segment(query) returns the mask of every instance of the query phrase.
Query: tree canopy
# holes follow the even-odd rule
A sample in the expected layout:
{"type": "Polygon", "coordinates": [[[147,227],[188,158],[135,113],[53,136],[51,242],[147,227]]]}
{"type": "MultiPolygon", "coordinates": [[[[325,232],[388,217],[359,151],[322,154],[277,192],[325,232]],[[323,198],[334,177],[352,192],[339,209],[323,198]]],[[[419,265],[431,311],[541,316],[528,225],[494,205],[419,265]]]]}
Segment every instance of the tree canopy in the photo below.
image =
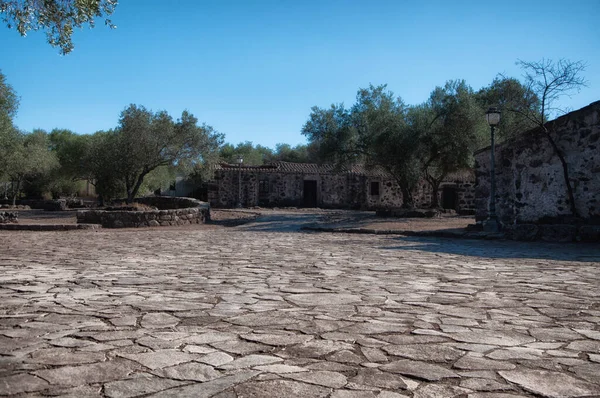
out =
{"type": "Polygon", "coordinates": [[[472,154],[485,143],[487,129],[482,116],[483,111],[476,100],[472,88],[463,80],[448,81],[443,87],[436,87],[431,94],[429,100],[422,106],[413,108],[411,114],[420,113],[419,117],[411,117],[416,121],[412,124],[418,131],[417,135],[422,145],[422,155],[420,156],[424,178],[428,181],[432,188],[432,207],[438,207],[438,192],[440,184],[450,173],[471,167],[473,159],[472,154]]]}
{"type": "Polygon", "coordinates": [[[28,134],[18,133],[13,142],[7,155],[7,164],[5,173],[13,184],[12,195],[12,203],[14,205],[24,183],[31,179],[38,177],[42,174],[47,173],[58,166],[58,161],[54,153],[48,150],[48,141],[46,132],[39,130],[28,134]]]}
{"type": "Polygon", "coordinates": [[[15,29],[24,37],[30,31],[44,30],[49,44],[60,49],[60,53],[64,55],[70,53],[74,47],[72,40],[73,29],[87,25],[94,27],[96,18],[105,18],[105,24],[111,28],[116,28],[109,18],[116,8],[118,0],[0,0],[0,12],[9,29],[15,29]]]}
{"type": "Polygon", "coordinates": [[[527,109],[527,113],[534,115],[539,115],[541,111],[540,102],[536,94],[530,90],[516,78],[512,78],[499,76],[494,79],[490,85],[482,88],[476,93],[476,99],[483,111],[487,110],[490,107],[496,107],[501,111],[502,115],[498,129],[500,141],[508,139],[513,137],[536,126],[532,120],[519,112],[514,111],[518,109],[523,110],[527,109]]]}
{"type": "Polygon", "coordinates": [[[108,148],[112,153],[114,165],[112,169],[113,175],[123,182],[127,193],[127,199],[130,203],[136,195],[146,175],[160,166],[192,167],[207,161],[209,154],[216,153],[223,142],[223,135],[215,131],[212,127],[205,124],[198,126],[198,121],[189,111],[184,111],[176,123],[166,111],[153,112],[142,106],[130,105],[121,114],[118,127],[106,137],[108,148]]]}
{"type": "Polygon", "coordinates": [[[343,104],[333,105],[327,109],[313,107],[308,120],[302,128],[302,133],[307,136],[310,143],[318,145],[320,158],[329,158],[339,165],[361,163],[371,167],[378,166],[388,171],[398,183],[402,192],[405,207],[413,207],[413,191],[420,177],[418,155],[420,151],[420,143],[417,138],[418,132],[407,122],[408,108],[400,97],[396,97],[385,85],[377,86],[370,85],[367,89],[358,89],[355,103],[350,109],[346,109],[343,104]]]}
{"type": "Polygon", "coordinates": [[[275,149],[263,146],[259,144],[255,145],[251,141],[248,141],[233,145],[229,143],[224,144],[219,151],[221,160],[228,163],[237,163],[238,156],[242,156],[244,165],[259,165],[271,163],[277,161],[281,161],[303,163],[311,163],[319,161],[316,151],[315,145],[300,144],[293,146],[283,143],[276,144],[275,149]]]}
{"type": "Polygon", "coordinates": [[[9,156],[17,144],[19,137],[18,132],[14,126],[12,120],[18,110],[19,101],[18,97],[14,89],[8,83],[4,74],[0,70],[0,178],[6,178],[9,165],[9,156]]]}

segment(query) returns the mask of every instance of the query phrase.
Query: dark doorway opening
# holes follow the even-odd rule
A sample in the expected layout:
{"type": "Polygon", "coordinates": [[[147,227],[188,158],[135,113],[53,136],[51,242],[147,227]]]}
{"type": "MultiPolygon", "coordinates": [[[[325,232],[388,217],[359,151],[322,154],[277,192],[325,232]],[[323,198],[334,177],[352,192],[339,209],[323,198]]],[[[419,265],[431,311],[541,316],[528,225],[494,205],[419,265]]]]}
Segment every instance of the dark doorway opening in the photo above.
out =
{"type": "Polygon", "coordinates": [[[371,182],[370,187],[370,195],[373,196],[379,196],[380,194],[380,183],[378,182],[371,182]]]}
{"type": "Polygon", "coordinates": [[[303,207],[317,207],[317,180],[304,180],[303,191],[303,207]]]}
{"type": "Polygon", "coordinates": [[[444,187],[443,186],[442,195],[442,207],[445,209],[451,209],[456,210],[457,206],[457,191],[456,187],[448,186],[444,187]]]}

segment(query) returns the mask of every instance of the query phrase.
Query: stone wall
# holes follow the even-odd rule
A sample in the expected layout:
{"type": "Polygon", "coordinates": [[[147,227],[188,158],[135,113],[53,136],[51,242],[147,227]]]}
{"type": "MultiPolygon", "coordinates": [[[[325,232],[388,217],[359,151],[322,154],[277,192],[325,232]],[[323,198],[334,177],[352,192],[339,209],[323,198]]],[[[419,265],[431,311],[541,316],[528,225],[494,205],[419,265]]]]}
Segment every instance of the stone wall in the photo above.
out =
{"type": "Polygon", "coordinates": [[[145,198],[137,198],[136,202],[156,207],[159,210],[141,211],[117,211],[95,210],[77,211],[77,223],[101,224],[103,227],[112,228],[148,227],[157,226],[170,226],[205,223],[210,220],[210,208],[208,204],[192,198],[166,197],[147,197],[145,198]]]}
{"type": "MultiPolygon", "coordinates": [[[[391,181],[379,178],[371,179],[365,176],[353,174],[319,174],[285,173],[244,170],[241,174],[241,200],[243,207],[261,206],[266,207],[304,207],[304,181],[316,181],[316,206],[324,208],[372,208],[384,206],[400,206],[402,202],[402,196],[396,184],[391,181]],[[376,181],[380,183],[380,195],[375,196],[369,195],[370,181],[376,181]]],[[[215,182],[209,189],[209,200],[212,207],[236,207],[238,200],[238,172],[227,170],[216,171],[215,182]]]]}
{"type": "MultiPolygon", "coordinates": [[[[304,181],[316,181],[316,206],[324,208],[374,209],[400,207],[403,203],[402,193],[396,181],[382,175],[367,175],[355,173],[317,173],[283,172],[261,168],[243,167],[241,171],[241,203],[243,207],[259,206],[264,207],[306,207],[304,195],[304,181]],[[370,189],[372,183],[378,184],[378,195],[370,189]]],[[[214,182],[209,185],[208,199],[212,207],[235,207],[238,201],[239,179],[240,171],[233,169],[216,170],[214,182]]],[[[457,197],[456,211],[473,214],[474,181],[452,180],[443,183],[441,187],[450,185],[456,187],[457,197]]],[[[431,202],[431,187],[424,180],[417,188],[414,194],[416,207],[428,207],[431,202]]],[[[440,204],[442,192],[440,189],[440,204]]]]}
{"type": "Polygon", "coordinates": [[[0,224],[13,223],[17,223],[18,221],[18,213],[14,212],[2,211],[0,211],[0,224]]]}
{"type": "MultiPolygon", "coordinates": [[[[560,160],[554,152],[547,138],[540,129],[534,129],[496,147],[496,206],[499,219],[504,225],[527,224],[556,224],[570,217],[571,213],[560,160]]],[[[552,136],[564,153],[569,167],[570,180],[574,190],[575,204],[578,212],[585,224],[600,224],[600,100],[586,107],[563,116],[546,124],[552,136]]],[[[487,218],[490,192],[490,181],[489,170],[490,148],[475,153],[476,165],[476,190],[475,194],[476,218],[481,221],[487,218]]]]}

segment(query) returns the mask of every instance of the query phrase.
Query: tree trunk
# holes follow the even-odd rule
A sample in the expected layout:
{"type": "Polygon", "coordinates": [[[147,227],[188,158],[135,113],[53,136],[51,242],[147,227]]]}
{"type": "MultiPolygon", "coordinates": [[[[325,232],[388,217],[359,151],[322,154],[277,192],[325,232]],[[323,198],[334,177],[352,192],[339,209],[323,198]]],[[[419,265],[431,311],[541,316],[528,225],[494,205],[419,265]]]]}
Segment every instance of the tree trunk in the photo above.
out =
{"type": "Polygon", "coordinates": [[[131,192],[130,192],[128,188],[128,196],[127,201],[130,205],[134,200],[140,188],[146,173],[142,173],[138,178],[131,192]]]}
{"type": "Polygon", "coordinates": [[[439,191],[440,181],[438,180],[434,180],[430,181],[432,191],[431,208],[438,208],[440,207],[439,200],[439,191]]]}
{"type": "Polygon", "coordinates": [[[543,130],[552,146],[561,163],[563,171],[563,175],[567,191],[571,213],[574,218],[579,218],[576,207],[574,195],[572,186],[570,181],[568,165],[564,156],[564,155],[554,140],[551,136],[548,130],[544,126],[543,130]]]}
{"type": "Polygon", "coordinates": [[[410,209],[414,208],[414,200],[411,189],[410,189],[405,185],[407,184],[398,184],[400,185],[401,193],[402,191],[403,201],[402,208],[405,208],[410,209]]]}
{"type": "Polygon", "coordinates": [[[135,195],[133,192],[132,185],[128,177],[125,182],[126,188],[127,197],[126,200],[127,204],[131,204],[133,201],[135,195]]]}
{"type": "MultiPolygon", "coordinates": [[[[20,190],[20,186],[21,180],[19,179],[17,179],[15,188],[13,184],[12,201],[12,206],[16,206],[16,199],[18,195],[20,190]]],[[[14,182],[13,183],[14,185],[14,182]]]]}

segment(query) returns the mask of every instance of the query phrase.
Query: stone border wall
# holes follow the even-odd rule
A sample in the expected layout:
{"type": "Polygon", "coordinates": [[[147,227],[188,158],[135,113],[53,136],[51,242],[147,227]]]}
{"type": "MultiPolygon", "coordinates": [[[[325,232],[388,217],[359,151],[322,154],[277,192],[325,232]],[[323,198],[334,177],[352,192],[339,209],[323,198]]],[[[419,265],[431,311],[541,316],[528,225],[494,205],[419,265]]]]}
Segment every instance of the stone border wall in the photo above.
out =
{"type": "Polygon", "coordinates": [[[160,210],[140,211],[117,211],[95,210],[77,211],[77,222],[81,224],[100,224],[106,228],[122,228],[143,227],[174,226],[192,224],[199,224],[210,221],[210,208],[208,204],[192,198],[176,197],[147,197],[135,199],[135,202],[157,207],[160,210]]]}
{"type": "Polygon", "coordinates": [[[92,230],[97,229],[101,227],[100,225],[92,224],[0,224],[0,230],[23,231],[59,231],[82,230],[92,230]]]}
{"type": "Polygon", "coordinates": [[[19,222],[18,221],[18,213],[16,212],[0,211],[0,224],[15,223],[19,222]]]}
{"type": "Polygon", "coordinates": [[[506,226],[504,230],[505,236],[509,239],[523,241],[533,241],[540,240],[550,242],[600,242],[600,225],[578,225],[556,224],[517,224],[506,226]]]}

